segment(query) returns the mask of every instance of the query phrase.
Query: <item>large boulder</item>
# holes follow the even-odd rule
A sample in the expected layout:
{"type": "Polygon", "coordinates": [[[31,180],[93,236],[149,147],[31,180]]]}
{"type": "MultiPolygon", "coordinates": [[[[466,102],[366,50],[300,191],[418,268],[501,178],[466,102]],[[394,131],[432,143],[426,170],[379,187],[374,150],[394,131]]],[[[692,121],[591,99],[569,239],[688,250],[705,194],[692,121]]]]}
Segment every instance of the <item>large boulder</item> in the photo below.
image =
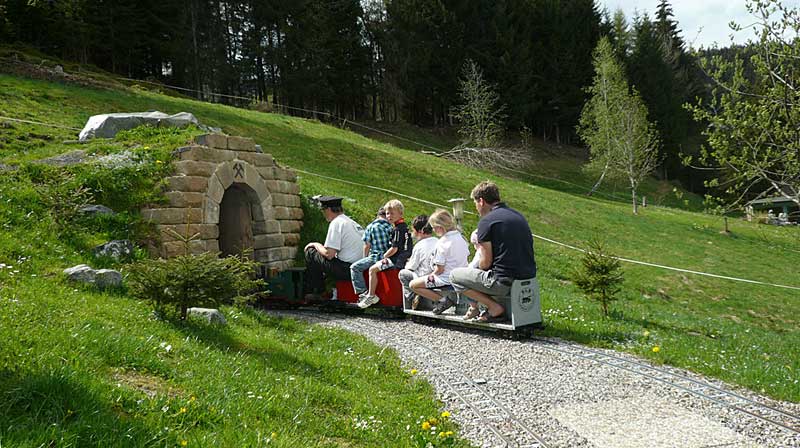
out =
{"type": "Polygon", "coordinates": [[[217,323],[226,326],[227,322],[223,314],[217,309],[203,308],[197,307],[193,307],[188,309],[188,315],[193,315],[198,316],[205,319],[210,323],[217,323]]]}
{"type": "Polygon", "coordinates": [[[79,141],[86,141],[93,138],[114,138],[118,132],[135,128],[144,125],[149,125],[157,127],[184,127],[193,124],[203,128],[195,116],[191,113],[183,112],[177,114],[171,115],[156,111],[148,112],[124,113],[116,113],[96,115],[90,118],[79,135],[79,141]]]}
{"type": "Polygon", "coordinates": [[[128,240],[114,240],[94,248],[93,252],[96,257],[108,257],[118,261],[130,258],[132,255],[134,250],[134,246],[132,242],[128,240]]]}

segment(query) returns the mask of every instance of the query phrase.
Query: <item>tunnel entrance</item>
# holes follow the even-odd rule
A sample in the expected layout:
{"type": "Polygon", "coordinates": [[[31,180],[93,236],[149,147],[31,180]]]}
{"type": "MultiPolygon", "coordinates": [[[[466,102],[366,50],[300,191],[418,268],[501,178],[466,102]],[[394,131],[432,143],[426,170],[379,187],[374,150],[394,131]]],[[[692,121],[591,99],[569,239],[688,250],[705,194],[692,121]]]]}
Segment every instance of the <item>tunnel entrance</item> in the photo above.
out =
{"type": "Polygon", "coordinates": [[[253,234],[253,221],[252,206],[255,205],[253,198],[257,196],[255,192],[245,185],[237,184],[232,184],[224,193],[220,206],[219,217],[219,248],[222,256],[240,255],[244,249],[247,257],[252,258],[254,245],[253,234]]]}

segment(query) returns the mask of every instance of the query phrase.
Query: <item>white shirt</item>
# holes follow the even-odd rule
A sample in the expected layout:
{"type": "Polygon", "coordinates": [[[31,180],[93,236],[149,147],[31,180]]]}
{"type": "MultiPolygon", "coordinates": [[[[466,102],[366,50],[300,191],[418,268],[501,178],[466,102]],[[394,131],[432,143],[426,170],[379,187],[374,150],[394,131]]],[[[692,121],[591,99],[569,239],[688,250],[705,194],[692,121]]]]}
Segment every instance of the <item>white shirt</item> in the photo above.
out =
{"type": "Polygon", "coordinates": [[[458,230],[453,230],[448,232],[438,240],[435,253],[432,261],[434,265],[440,266],[444,266],[444,270],[440,275],[436,276],[439,281],[449,284],[449,276],[451,271],[456,268],[468,266],[469,251],[468,244],[458,230]]]}
{"type": "Polygon", "coordinates": [[[438,239],[435,237],[428,237],[418,241],[413,247],[412,253],[406,264],[405,268],[413,272],[419,277],[425,276],[433,272],[433,268],[432,259],[437,245],[438,239]]]}
{"type": "Polygon", "coordinates": [[[363,257],[363,243],[362,238],[364,230],[360,225],[344,214],[340,214],[330,222],[324,246],[338,251],[336,257],[342,261],[349,263],[355,262],[363,257]]]}

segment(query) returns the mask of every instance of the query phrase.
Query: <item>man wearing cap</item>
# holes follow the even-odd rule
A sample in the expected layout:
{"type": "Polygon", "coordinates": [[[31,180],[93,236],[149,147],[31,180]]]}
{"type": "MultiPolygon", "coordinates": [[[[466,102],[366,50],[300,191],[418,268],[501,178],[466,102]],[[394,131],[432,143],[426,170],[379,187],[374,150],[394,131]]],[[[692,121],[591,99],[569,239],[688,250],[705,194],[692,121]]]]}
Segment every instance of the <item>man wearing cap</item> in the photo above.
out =
{"type": "Polygon", "coordinates": [[[341,197],[329,196],[322,196],[317,198],[324,217],[329,224],[325,243],[312,242],[305,246],[306,274],[305,279],[306,283],[305,288],[308,298],[317,298],[324,290],[324,279],[326,274],[337,280],[350,281],[350,267],[352,263],[363,257],[363,245],[362,238],[364,230],[360,225],[344,214],[341,197]]]}

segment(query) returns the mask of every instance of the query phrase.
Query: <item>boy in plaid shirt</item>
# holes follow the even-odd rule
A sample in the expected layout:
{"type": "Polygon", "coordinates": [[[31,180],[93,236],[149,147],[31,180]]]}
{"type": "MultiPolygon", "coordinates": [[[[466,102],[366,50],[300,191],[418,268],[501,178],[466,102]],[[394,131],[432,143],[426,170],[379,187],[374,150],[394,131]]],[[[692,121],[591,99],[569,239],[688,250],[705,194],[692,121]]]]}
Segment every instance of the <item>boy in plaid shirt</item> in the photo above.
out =
{"type": "Polygon", "coordinates": [[[390,239],[392,234],[393,228],[392,224],[387,221],[385,209],[381,207],[378,212],[375,220],[367,226],[362,239],[365,243],[364,248],[364,258],[352,263],[350,268],[351,272],[351,278],[355,293],[360,294],[367,291],[367,287],[362,273],[383,257],[383,254],[390,248],[390,239]]]}

